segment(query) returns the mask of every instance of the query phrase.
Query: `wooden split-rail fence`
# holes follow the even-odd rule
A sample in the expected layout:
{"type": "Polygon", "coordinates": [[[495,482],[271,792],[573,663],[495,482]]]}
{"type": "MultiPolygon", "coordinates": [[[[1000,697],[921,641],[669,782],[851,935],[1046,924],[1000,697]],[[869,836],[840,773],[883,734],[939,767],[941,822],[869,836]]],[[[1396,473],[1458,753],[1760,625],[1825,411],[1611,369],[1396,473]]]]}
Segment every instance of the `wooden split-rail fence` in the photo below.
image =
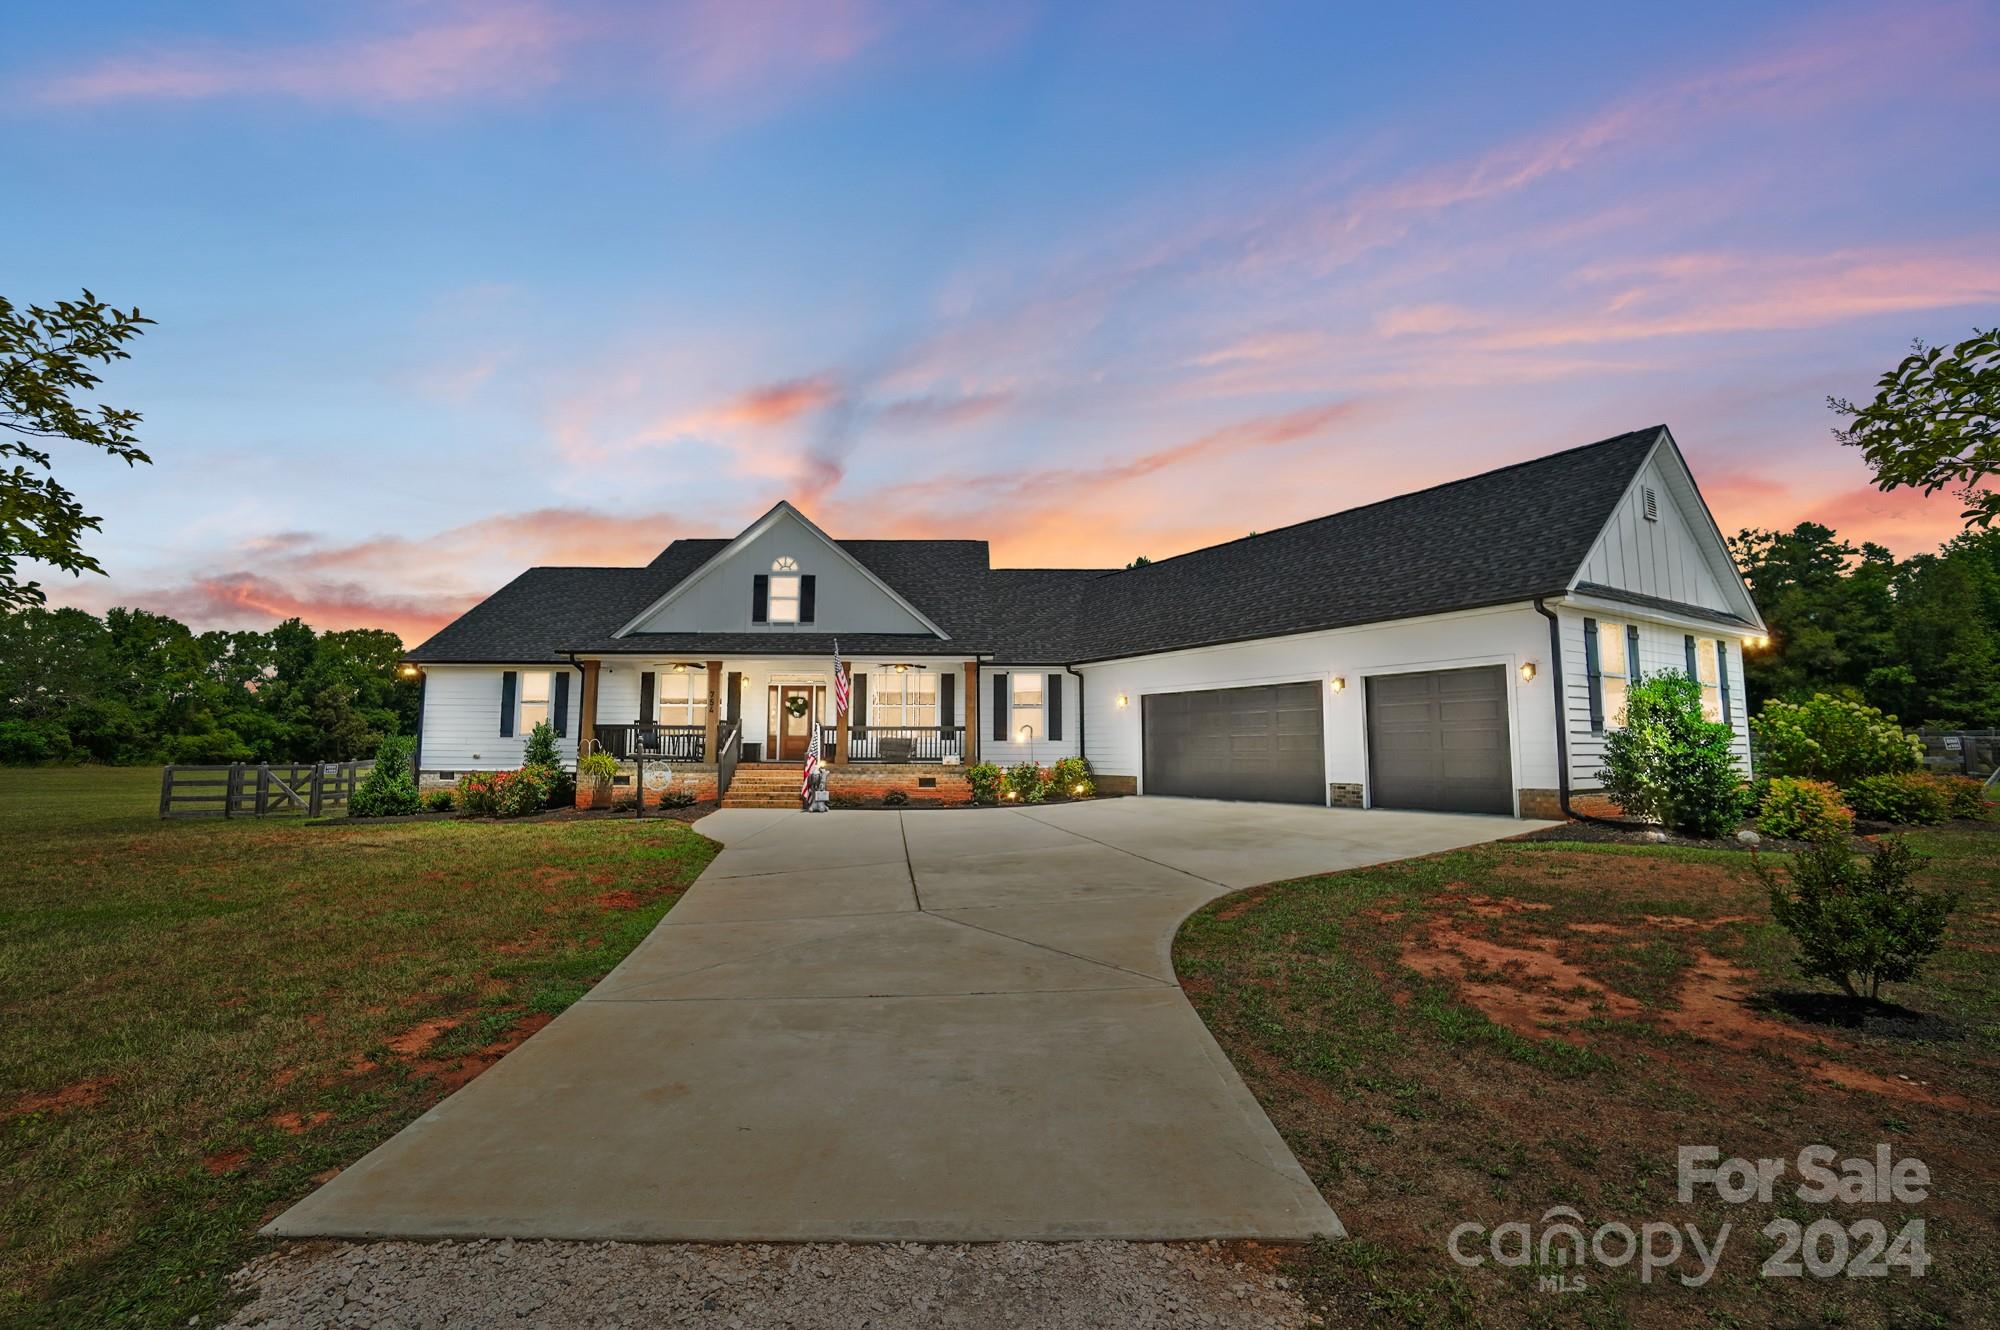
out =
{"type": "Polygon", "coordinates": [[[366,761],[283,764],[169,765],[163,769],[159,807],[160,818],[264,816],[298,811],[314,817],[329,809],[344,807],[375,763],[366,761]]]}

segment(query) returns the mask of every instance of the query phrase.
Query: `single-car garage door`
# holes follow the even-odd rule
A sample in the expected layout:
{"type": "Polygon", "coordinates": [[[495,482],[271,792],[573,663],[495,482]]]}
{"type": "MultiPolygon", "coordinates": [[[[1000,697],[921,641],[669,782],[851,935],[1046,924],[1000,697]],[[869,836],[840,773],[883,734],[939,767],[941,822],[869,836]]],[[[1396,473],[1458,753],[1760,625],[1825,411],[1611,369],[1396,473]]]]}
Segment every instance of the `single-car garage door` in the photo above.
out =
{"type": "Polygon", "coordinates": [[[1226,799],[1325,804],[1326,798],[1319,683],[1299,683],[1147,695],[1142,699],[1145,793],[1226,799]]]}
{"type": "Polygon", "coordinates": [[[1377,676],[1367,679],[1371,807],[1509,814],[1514,812],[1506,701],[1506,671],[1501,667],[1478,668],[1377,676]]]}

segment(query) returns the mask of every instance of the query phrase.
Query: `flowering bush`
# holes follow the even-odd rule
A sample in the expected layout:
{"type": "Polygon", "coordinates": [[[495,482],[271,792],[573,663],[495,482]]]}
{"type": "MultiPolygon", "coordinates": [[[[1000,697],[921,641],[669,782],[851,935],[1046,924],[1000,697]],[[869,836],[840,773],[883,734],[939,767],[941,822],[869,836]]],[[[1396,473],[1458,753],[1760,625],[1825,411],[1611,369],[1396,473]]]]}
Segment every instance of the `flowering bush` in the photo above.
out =
{"type": "Polygon", "coordinates": [[[1961,775],[1934,775],[1930,777],[1944,795],[1948,805],[1950,816],[1954,818],[1985,819],[1990,811],[1984,783],[1974,778],[1961,775]]]}
{"type": "Polygon", "coordinates": [[[1830,783],[1791,777],[1779,777],[1766,782],[1760,805],[1759,829],[1768,835],[1814,841],[1851,834],[1854,812],[1843,803],[1840,791],[1830,783]]]}
{"type": "Polygon", "coordinates": [[[1003,780],[1003,773],[1000,767],[990,762],[981,762],[965,768],[964,774],[969,786],[975,803],[990,805],[998,801],[1003,780]]]}
{"type": "Polygon", "coordinates": [[[1094,781],[1087,761],[1079,756],[1059,759],[1050,769],[1050,777],[1056,795],[1061,798],[1088,798],[1094,793],[1094,781]]]}
{"type": "Polygon", "coordinates": [[[478,816],[517,817],[540,811],[548,805],[555,792],[554,773],[551,768],[536,766],[513,771],[473,772],[460,777],[457,787],[458,803],[467,812],[478,816]]]}
{"type": "Polygon", "coordinates": [[[1857,814],[1875,820],[1914,825],[1935,825],[1949,820],[1952,815],[1951,796],[1936,778],[1922,772],[1901,772],[1870,776],[1856,781],[1848,787],[1848,799],[1857,814]]]}
{"type": "Polygon", "coordinates": [[[1922,762],[1922,741],[1904,733],[1894,718],[1864,704],[1820,693],[1805,702],[1768,701],[1750,724],[1758,745],[1759,767],[1768,774],[1830,781],[1845,789],[1863,777],[1913,770],[1922,762]]]}

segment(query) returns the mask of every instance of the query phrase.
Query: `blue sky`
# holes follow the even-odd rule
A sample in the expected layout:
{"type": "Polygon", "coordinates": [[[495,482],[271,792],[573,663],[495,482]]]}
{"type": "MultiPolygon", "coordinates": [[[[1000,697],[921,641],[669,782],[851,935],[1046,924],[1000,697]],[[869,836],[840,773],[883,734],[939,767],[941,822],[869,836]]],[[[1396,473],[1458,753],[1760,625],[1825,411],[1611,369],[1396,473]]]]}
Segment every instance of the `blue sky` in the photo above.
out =
{"type": "Polygon", "coordinates": [[[531,563],[640,562],[675,536],[728,534],[784,496],[838,535],[984,535],[1001,563],[1072,565],[1168,554],[1662,420],[1673,426],[1726,530],[1815,519],[1911,553],[1955,529],[1955,503],[1873,492],[1858,459],[1829,439],[1828,392],[1860,397],[1913,339],[1956,340],[2000,306],[2000,8],[1990,5],[1364,8],[1333,6],[490,3],[414,0],[382,5],[13,5],[0,18],[0,72],[11,91],[0,155],[12,192],[1,290],[19,303],[88,288],[158,319],[104,395],[145,412],[151,469],[72,461],[65,475],[103,519],[107,579],[45,579],[66,604],[145,604],[205,625],[260,625],[294,612],[323,627],[382,623],[415,638],[531,563]]]}

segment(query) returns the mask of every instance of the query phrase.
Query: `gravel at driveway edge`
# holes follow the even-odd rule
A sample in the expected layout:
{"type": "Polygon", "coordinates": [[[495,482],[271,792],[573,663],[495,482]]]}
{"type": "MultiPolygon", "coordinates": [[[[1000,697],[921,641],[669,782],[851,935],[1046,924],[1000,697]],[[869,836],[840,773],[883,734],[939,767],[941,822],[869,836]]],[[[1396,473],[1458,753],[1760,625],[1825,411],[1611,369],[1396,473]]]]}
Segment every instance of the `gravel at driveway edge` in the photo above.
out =
{"type": "Polygon", "coordinates": [[[1284,1278],[1269,1272],[1271,1250],[1220,1244],[1167,1244],[1106,1241],[964,1245],[714,1245],[483,1240],[468,1242],[296,1243],[261,1257],[236,1274],[236,1283],[256,1296],[227,1324],[264,1330],[315,1330],[319,1327],[682,1327],[724,1330],[833,1330],[1000,1326],[1085,1330],[1194,1326],[1285,1330],[1317,1324],[1284,1278]]]}

